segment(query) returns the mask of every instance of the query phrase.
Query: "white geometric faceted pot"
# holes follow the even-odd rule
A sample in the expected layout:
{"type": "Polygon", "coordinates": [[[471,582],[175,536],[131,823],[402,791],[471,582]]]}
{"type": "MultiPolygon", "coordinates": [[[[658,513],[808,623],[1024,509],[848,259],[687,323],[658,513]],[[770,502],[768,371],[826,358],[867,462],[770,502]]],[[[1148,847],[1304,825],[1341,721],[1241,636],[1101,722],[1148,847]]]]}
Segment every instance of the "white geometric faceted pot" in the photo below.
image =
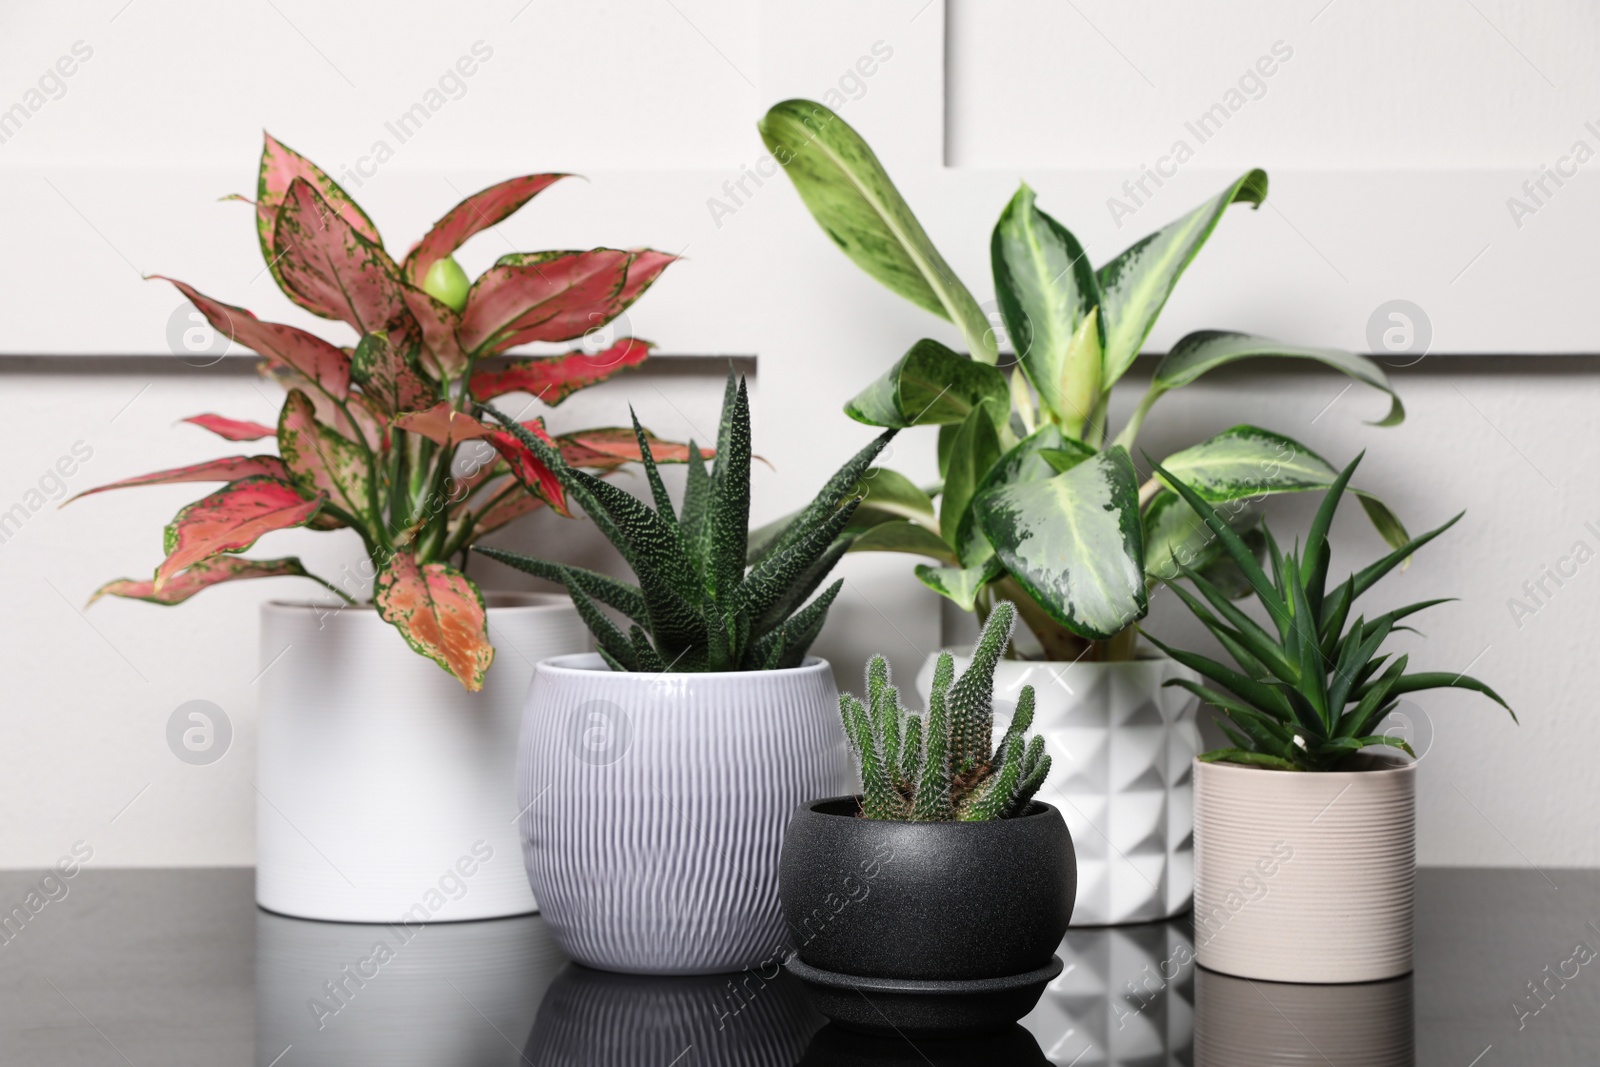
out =
{"type": "MultiPolygon", "coordinates": [[[[1078,887],[1071,925],[1075,927],[1159,921],[1188,911],[1193,893],[1192,764],[1200,743],[1194,697],[1180,688],[1163,686],[1169,679],[1197,677],[1188,669],[1163,656],[1117,662],[1053,662],[1001,660],[995,674],[996,731],[1008,723],[1022,686],[1033,685],[1037,702],[1033,730],[1044,737],[1053,765],[1038,798],[1058,807],[1066,821],[1077,853],[1078,887]]],[[[936,657],[929,657],[916,679],[918,692],[926,703],[936,657]]],[[[963,671],[971,658],[957,654],[956,670],[963,671]]]]}
{"type": "Polygon", "coordinates": [[[515,767],[522,706],[537,660],[590,648],[588,633],[567,597],[547,594],[487,594],[489,633],[497,652],[480,693],[467,693],[454,677],[409,649],[401,634],[371,607],[269,602],[261,608],[261,694],[257,764],[257,903],[272,911],[297,917],[349,922],[454,921],[524,914],[537,909],[519,861],[515,767]]]}
{"type": "Polygon", "coordinates": [[[1415,764],[1373,760],[1370,769],[1323,773],[1282,771],[1196,760],[1196,883],[1194,916],[1198,962],[1204,967],[1237,977],[1289,983],[1353,983],[1395,978],[1413,969],[1413,900],[1415,857],[1415,764]]]}
{"type": "Polygon", "coordinates": [[[778,965],[788,940],[779,908],[777,874],[782,833],[799,804],[848,790],[850,770],[829,663],[811,656],[798,668],[770,671],[653,674],[610,671],[597,654],[558,657],[538,664],[526,704],[518,779],[526,874],[556,939],[575,960],[595,968],[637,974],[711,974],[778,965]]]}

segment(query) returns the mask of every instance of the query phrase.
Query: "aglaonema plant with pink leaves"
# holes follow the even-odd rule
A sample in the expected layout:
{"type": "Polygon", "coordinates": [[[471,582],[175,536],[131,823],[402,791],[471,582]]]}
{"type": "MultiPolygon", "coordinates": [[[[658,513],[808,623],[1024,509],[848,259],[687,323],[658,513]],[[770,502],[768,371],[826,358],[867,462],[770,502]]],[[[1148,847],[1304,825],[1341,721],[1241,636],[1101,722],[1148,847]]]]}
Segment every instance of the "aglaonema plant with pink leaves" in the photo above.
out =
{"type": "MultiPolygon", "coordinates": [[[[600,352],[579,350],[486,368],[481,362],[522,344],[573,341],[607,324],[632,304],[676,257],[655,251],[606,249],[508,254],[471,281],[452,255],[468,238],[501,222],[565,174],[538,174],[512,178],[472,195],[446,213],[400,260],[390,256],[372,220],[324,171],[268,135],[262,153],[255,211],[261,251],[272,275],[287,298],[317,316],[346,323],[354,335],[345,347],[290,325],[267,322],[168,278],[218,332],[262,357],[261,372],[287,391],[276,427],[207,413],[185,420],[232,441],[276,438],[278,455],[237,455],[119,481],[93,490],[185,482],[223,482],[224,486],[181,509],[165,530],[165,557],[150,580],[113,580],[95,593],[173,606],[220,582],[289,575],[313,578],[350,604],[351,592],[309,573],[297,558],[255,559],[239,555],[267,533],[297,527],[356,532],[372,565],[374,605],[416,651],[434,661],[474,692],[480,688],[493,657],[483,596],[461,568],[468,543],[542,506],[570,516],[561,482],[517,436],[474,418],[478,405],[509,393],[527,393],[551,408],[577,391],[645,361],[649,343],[624,337],[600,352]]],[[[641,457],[632,426],[550,434],[536,417],[522,427],[560,452],[568,464],[606,473],[641,457]]],[[[650,439],[655,462],[687,460],[685,446],[650,439]]]]}

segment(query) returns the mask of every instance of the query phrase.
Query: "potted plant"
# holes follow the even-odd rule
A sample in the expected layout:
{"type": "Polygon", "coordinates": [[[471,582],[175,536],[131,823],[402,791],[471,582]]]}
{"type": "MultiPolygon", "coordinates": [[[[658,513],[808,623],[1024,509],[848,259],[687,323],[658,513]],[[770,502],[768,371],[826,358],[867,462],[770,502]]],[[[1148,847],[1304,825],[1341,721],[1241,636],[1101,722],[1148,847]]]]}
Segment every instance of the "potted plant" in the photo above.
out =
{"type": "Polygon", "coordinates": [[[1052,767],[1042,736],[1027,737],[1034,713],[1034,691],[1023,689],[1015,716],[997,743],[993,735],[994,670],[1011,636],[1016,609],[1002,600],[990,612],[968,668],[956,679],[952,655],[939,656],[926,717],[906,712],[881,655],[868,663],[865,701],[847,694],[839,700],[846,736],[859,769],[861,794],[814,801],[796,811],[784,840],[780,880],[783,908],[794,945],[786,966],[809,986],[819,1010],[842,1025],[875,1032],[974,1032],[1008,1026],[1029,1011],[1064,964],[1055,954],[1070,920],[1076,878],[1072,839],[1058,810],[1033,799],[1052,767]]]}
{"type": "MultiPolygon", "coordinates": [[[[432,920],[515,914],[536,906],[516,865],[512,765],[518,711],[536,658],[586,648],[582,623],[564,596],[483,594],[463,570],[467,543],[542,506],[569,514],[560,486],[515,435],[482,427],[469,415],[475,404],[513,392],[532,393],[548,405],[646,359],[649,344],[628,337],[596,355],[582,350],[505,364],[484,361],[526,342],[571,340],[616,316],[643,292],[674,257],[646,250],[512,254],[470,282],[451,254],[564,175],[532,174],[493,185],[452,208],[398,261],[388,254],[372,221],[325,172],[268,135],[262,155],[254,216],[267,268],[291,302],[351,328],[345,347],[293,326],[271,323],[173,282],[218,332],[262,356],[261,372],[287,391],[276,427],[206,413],[186,420],[234,441],[274,439],[279,455],[234,456],[132,478],[93,490],[187,482],[227,483],[179,511],[165,533],[165,558],[150,579],[117,579],[94,593],[172,606],[222,582],[278,576],[310,577],[323,587],[315,602],[272,601],[262,606],[256,896],[262,906],[299,917],[393,922],[423,906],[432,920]],[[297,527],[354,532],[364,550],[361,564],[333,580],[313,577],[296,558],[254,559],[239,555],[266,533],[297,527]],[[459,862],[472,866],[471,893],[450,901],[430,887],[459,862]],[[518,651],[490,673],[491,635],[518,651]]],[[[600,428],[549,439],[570,460],[604,473],[640,456],[633,429],[600,428]]],[[[656,443],[657,461],[686,459],[683,447],[656,443]]]]}
{"type": "MultiPolygon", "coordinates": [[[[878,427],[938,426],[939,486],[927,491],[891,472],[879,472],[855,521],[853,551],[897,551],[929,557],[915,572],[926,586],[981,618],[998,597],[1013,601],[1025,624],[997,680],[1002,698],[1013,703],[1025,683],[1037,687],[1039,727],[1058,756],[1047,792],[1059,799],[1080,851],[1075,924],[1160,920],[1188,909],[1192,885],[1189,762],[1199,745],[1194,700],[1162,685],[1185,670],[1137,647],[1135,622],[1146,614],[1148,585],[1169,575],[1173,555],[1224,581],[1230,565],[1192,511],[1156,480],[1141,475],[1130,455],[1156,401],[1218,367],[1260,356],[1322,363],[1392,397],[1384,426],[1400,422],[1404,411],[1380,367],[1364,356],[1207,329],[1182,338],[1157,365],[1148,389],[1120,430],[1107,425],[1112,389],[1129,369],[1178,280],[1231,203],[1261,204],[1268,190],[1265,171],[1251,170],[1191,212],[1137,242],[1096,270],[1073,233],[1037,207],[1034,192],[1023,184],[999,217],[989,246],[999,321],[988,315],[942,257],[865,141],[827,107],[794,99],[774,106],[760,124],[761,135],[823,228],[859,266],[899,295],[955,324],[966,342],[966,356],[925,338],[845,406],[850,417],[878,427]],[[1002,362],[997,335],[1000,324],[1016,353],[1002,362]]],[[[1256,541],[1257,501],[1268,495],[1327,487],[1337,470],[1305,445],[1267,429],[1242,424],[1167,457],[1164,461],[1256,541]]],[[[1405,529],[1382,503],[1363,493],[1362,505],[1391,545],[1405,541],[1405,529]]],[[[933,672],[930,656],[918,681],[925,695],[933,672]]]]}
{"type": "Polygon", "coordinates": [[[729,369],[713,470],[690,441],[686,492],[675,510],[652,459],[652,446],[641,428],[637,440],[654,507],[566,462],[556,449],[499,412],[489,412],[536,455],[615,546],[636,575],[637,584],[510,552],[477,546],[480,553],[565,585],[597,642],[598,653],[553,657],[537,663],[527,700],[518,777],[528,878],[558,941],[581,964],[644,975],[716,973],[756,967],[775,958],[783,940],[776,876],[779,843],[787,814],[805,799],[842,788],[848,769],[843,743],[832,720],[836,691],[828,662],[806,655],[844,581],[836,581],[809,602],[847,546],[838,540],[859,500],[851,490],[896,431],[887,430],[840,468],[796,521],[746,568],[751,440],[748,391],[729,369]],[[621,629],[599,605],[627,617],[621,629]]]}
{"type": "Polygon", "coordinates": [[[1205,967],[1239,977],[1301,983],[1368,982],[1411,972],[1415,835],[1415,763],[1373,757],[1373,753],[1416,755],[1405,740],[1380,730],[1403,695],[1440,687],[1476,691],[1511,710],[1495,691],[1475,678],[1453,672],[1408,672],[1409,657],[1381,651],[1404,618],[1446,601],[1425,600],[1366,618],[1352,615],[1357,598],[1460,518],[1460,514],[1329,588],[1330,522],[1359,457],[1331,485],[1299,552],[1283,553],[1263,526],[1272,572],[1270,579],[1244,541],[1196,490],[1157,465],[1157,474],[1203,518],[1269,618],[1264,626],[1232,603],[1223,589],[1179,560],[1175,566],[1196,592],[1168,584],[1227,651],[1236,667],[1156,642],[1166,652],[1216,686],[1180,678],[1173,682],[1220,711],[1229,746],[1207,752],[1195,760],[1196,960],[1205,967]],[[1340,922],[1315,919],[1331,902],[1340,922]]]}

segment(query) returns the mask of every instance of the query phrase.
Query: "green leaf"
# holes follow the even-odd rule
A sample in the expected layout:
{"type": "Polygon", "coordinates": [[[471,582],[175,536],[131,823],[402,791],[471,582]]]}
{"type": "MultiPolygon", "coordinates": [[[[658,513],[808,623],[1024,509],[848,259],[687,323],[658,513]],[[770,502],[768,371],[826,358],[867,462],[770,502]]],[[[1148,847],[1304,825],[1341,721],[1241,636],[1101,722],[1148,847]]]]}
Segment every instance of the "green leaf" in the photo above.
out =
{"type": "MultiPolygon", "coordinates": [[[[748,395],[744,380],[740,378],[731,403],[725,403],[711,480],[706,522],[706,574],[713,597],[719,604],[728,603],[744,578],[749,520],[751,443],[748,395]]],[[[730,382],[734,374],[730,365],[730,382]]]]}
{"type": "MultiPolygon", "coordinates": [[[[1223,556],[1221,545],[1200,517],[1180,498],[1169,490],[1160,489],[1145,508],[1142,516],[1147,576],[1164,581],[1174,579],[1180,573],[1173,560],[1181,562],[1226,588],[1230,596],[1240,596],[1249,590],[1248,582],[1232,563],[1223,556]]],[[[1224,517],[1254,551],[1265,544],[1264,536],[1257,532],[1260,522],[1259,512],[1251,506],[1225,509],[1224,517]]]]}
{"type": "MultiPolygon", "coordinates": [[[[1095,455],[1096,451],[1079,441],[1064,436],[1057,427],[1047,424],[1014,446],[992,465],[977,487],[974,497],[999,486],[1023,482],[1046,480],[1095,455]]],[[[978,527],[975,509],[968,507],[964,512],[958,524],[954,545],[962,561],[969,566],[977,566],[993,554],[993,549],[978,527]]]]}
{"type": "Polygon", "coordinates": [[[700,550],[704,543],[704,523],[709,494],[709,476],[704,456],[695,441],[691,440],[688,446],[689,456],[687,466],[685,490],[680,511],[680,523],[683,539],[693,552],[695,565],[703,570],[705,562],[700,550]]]}
{"type": "Polygon", "coordinates": [[[916,565],[915,574],[925,586],[955,602],[966,612],[974,612],[976,598],[985,585],[997,578],[1005,571],[997,558],[991,557],[983,563],[970,568],[938,567],[922,564],[916,565]]]}
{"type": "Polygon", "coordinates": [[[957,531],[981,482],[1001,457],[1001,448],[993,419],[986,405],[974,409],[962,424],[952,444],[940,505],[940,533],[947,542],[958,545],[957,531]]]}
{"type": "Polygon", "coordinates": [[[1204,762],[1229,762],[1297,772],[1300,768],[1288,760],[1264,753],[1234,748],[1222,748],[1208,751],[1197,757],[1204,762]]]}
{"type": "Polygon", "coordinates": [[[925,556],[949,564],[957,563],[956,554],[937,534],[921,525],[899,519],[874,526],[853,538],[848,546],[850,552],[898,552],[925,556]]]}
{"type": "Polygon", "coordinates": [[[475,544],[471,547],[473,552],[549,581],[566,585],[569,581],[580,586],[589,596],[618,610],[632,619],[643,622],[648,618],[644,597],[638,586],[593,571],[561,564],[489,546],[475,544]]]}
{"type": "Polygon", "coordinates": [[[1516,722],[1516,715],[1507,702],[1486,684],[1472,677],[1448,672],[1420,672],[1399,677],[1387,695],[1391,697],[1430,689],[1445,688],[1456,688],[1477,692],[1488,697],[1506,709],[1516,722]]]}
{"type": "Polygon", "coordinates": [[[998,351],[987,321],[976,301],[942,258],[866,142],[830,109],[809,100],[793,99],[776,104],[757,125],[764,142],[795,185],[804,203],[829,236],[856,264],[894,292],[959,326],[975,359],[993,365],[998,351]]]}
{"type": "Polygon", "coordinates": [[[1186,385],[1213,369],[1240,360],[1265,357],[1303,359],[1319,362],[1389,395],[1392,406],[1387,417],[1373,424],[1383,426],[1397,425],[1404,420],[1404,408],[1381,367],[1367,357],[1337,350],[1287,344],[1266,338],[1233,332],[1207,330],[1189,334],[1177,343],[1157,365],[1150,392],[1157,394],[1186,385]]]}
{"type": "Polygon", "coordinates": [[[1233,203],[1261,204],[1267,193],[1267,174],[1257,168],[1246,173],[1218,195],[1162,229],[1140,240],[1097,271],[1105,343],[1103,387],[1109,388],[1131,365],[1183,271],[1206,242],[1226,208],[1233,203]]]}
{"type": "Polygon", "coordinates": [[[1137,492],[1137,474],[1125,451],[1115,446],[1047,480],[1003,486],[986,491],[974,501],[978,523],[1007,570],[1054,619],[1081,636],[1097,639],[1109,638],[1145,614],[1147,604],[1137,492]]]}
{"type": "Polygon", "coordinates": [[[1095,274],[1082,247],[1070,231],[1035,206],[1033,191],[1024,183],[1002,213],[991,238],[991,261],[999,308],[1022,368],[1046,407],[1075,435],[1079,433],[1098,397],[1101,377],[1101,339],[1096,309],[1101,299],[1095,274]],[[1074,345],[1080,327],[1093,316],[1094,321],[1074,345]]]}
{"type": "Polygon", "coordinates": [[[924,338],[911,347],[893,367],[845,405],[845,413],[853,419],[871,425],[896,428],[924,425],[963,423],[983,401],[993,401],[996,411],[1009,411],[1009,392],[1004,375],[993,367],[962,357],[936,341],[924,338]]]}
{"type": "MultiPolygon", "coordinates": [[[[747,558],[752,564],[774,552],[782,550],[828,516],[848,497],[870,496],[860,488],[876,472],[887,476],[888,496],[893,497],[896,482],[909,483],[903,476],[869,466],[895,436],[896,430],[882,433],[839,468],[808,505],[802,510],[768,524],[748,536],[747,558]]],[[[886,510],[868,507],[866,500],[855,512],[854,526],[864,527],[897,517],[906,505],[905,499],[898,499],[886,510]]],[[[917,491],[927,506],[926,516],[932,518],[932,504],[925,493],[917,491]]]]}
{"type": "Polygon", "coordinates": [[[1460,512],[1442,525],[1407,542],[1376,562],[1356,573],[1353,579],[1351,599],[1359,596],[1390,571],[1408,560],[1415,551],[1453,526],[1465,513],[1460,512]]]}

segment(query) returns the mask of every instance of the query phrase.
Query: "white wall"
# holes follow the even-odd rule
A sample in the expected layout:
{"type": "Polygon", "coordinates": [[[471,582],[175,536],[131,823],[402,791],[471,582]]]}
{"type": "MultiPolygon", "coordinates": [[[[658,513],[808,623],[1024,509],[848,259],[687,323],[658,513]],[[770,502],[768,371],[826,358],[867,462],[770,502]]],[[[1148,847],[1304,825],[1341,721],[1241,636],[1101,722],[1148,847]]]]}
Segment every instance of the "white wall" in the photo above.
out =
{"type": "MultiPolygon", "coordinates": [[[[1268,208],[1234,211],[1170,305],[1153,351],[1190,329],[1224,325],[1364,351],[1371,313],[1389,298],[1413,299],[1431,318],[1434,352],[1586,352],[1600,332],[1591,239],[1600,186],[1583,170],[1514,226],[1505,200],[1583,136],[1595,38],[1588,9],[1488,3],[1408,14],[1353,5],[1227,3],[1200,17],[1176,2],[1142,14],[1108,2],[808,4],[638,0],[579,6],[548,3],[227,6],[111,0],[8,11],[0,46],[0,111],[80,39],[95,53],[0,149],[0,293],[1,511],[80,439],[95,448],[71,488],[230,451],[173,420],[205,409],[262,419],[272,408],[250,376],[142,362],[67,371],[74,354],[164,354],[173,295],[137,273],[167,271],[267,316],[307,324],[263,279],[246,209],[212,198],[251,187],[262,126],[335,170],[358,159],[474,40],[491,42],[495,57],[356,193],[400,247],[464,192],[523,170],[584,170],[590,183],[562,183],[463,256],[474,270],[505,250],[643,243],[687,254],[629,317],[668,353],[758,356],[757,447],[778,466],[757,483],[758,520],[792,507],[871,432],[839,415],[839,404],[921,335],[951,333],[863,278],[820,234],[783,178],[747,186],[731,215],[710,208],[763,154],[752,123],[772,100],[844,89],[843,114],[873,141],[957,270],[985,301],[987,230],[1021,176],[1102,260],[1255,163],[1273,169],[1268,208]],[[1119,227],[1106,202],[1280,37],[1296,55],[1197,158],[1119,227]],[[849,74],[878,41],[894,52],[869,78],[849,74]]],[[[1600,522],[1586,479],[1600,452],[1583,431],[1600,395],[1600,375],[1586,359],[1429,357],[1396,375],[1412,417],[1398,430],[1363,427],[1381,405],[1329,376],[1291,373],[1224,376],[1164,401],[1145,441],[1154,455],[1244,420],[1290,432],[1336,459],[1370,447],[1363,477],[1417,528],[1468,507],[1468,519],[1383,595],[1464,597],[1426,622],[1418,662],[1471,670],[1499,685],[1524,716],[1522,728],[1465,694],[1423,702],[1436,736],[1421,768],[1424,863],[1600,864],[1591,761],[1600,733],[1582,698],[1593,675],[1579,642],[1600,620],[1589,565],[1518,628],[1505,602],[1600,522]]],[[[106,865],[251,862],[256,587],[219,588],[176,610],[119,602],[75,610],[102,580],[154,566],[160,526],[195,493],[166,487],[39,511],[0,551],[9,612],[0,659],[12,684],[0,712],[1,867],[45,864],[82,836],[106,865]],[[232,751],[212,767],[184,766],[166,750],[161,729],[176,704],[199,696],[224,706],[238,729],[232,751]]],[[[847,685],[878,648],[907,670],[938,641],[937,607],[900,558],[856,559],[821,645],[847,685]]],[[[630,400],[663,435],[712,422],[717,377],[701,366],[620,380],[569,402],[558,419],[616,423],[630,400]]],[[[262,547],[334,569],[355,550],[336,536],[291,532],[262,547]]],[[[576,528],[543,517],[513,537],[604,559],[576,528]]],[[[931,434],[904,436],[892,462],[920,478],[932,474],[931,434]]],[[[1378,548],[1354,512],[1340,529],[1353,560],[1378,548]]],[[[1163,602],[1150,625],[1189,633],[1163,602]]]]}

